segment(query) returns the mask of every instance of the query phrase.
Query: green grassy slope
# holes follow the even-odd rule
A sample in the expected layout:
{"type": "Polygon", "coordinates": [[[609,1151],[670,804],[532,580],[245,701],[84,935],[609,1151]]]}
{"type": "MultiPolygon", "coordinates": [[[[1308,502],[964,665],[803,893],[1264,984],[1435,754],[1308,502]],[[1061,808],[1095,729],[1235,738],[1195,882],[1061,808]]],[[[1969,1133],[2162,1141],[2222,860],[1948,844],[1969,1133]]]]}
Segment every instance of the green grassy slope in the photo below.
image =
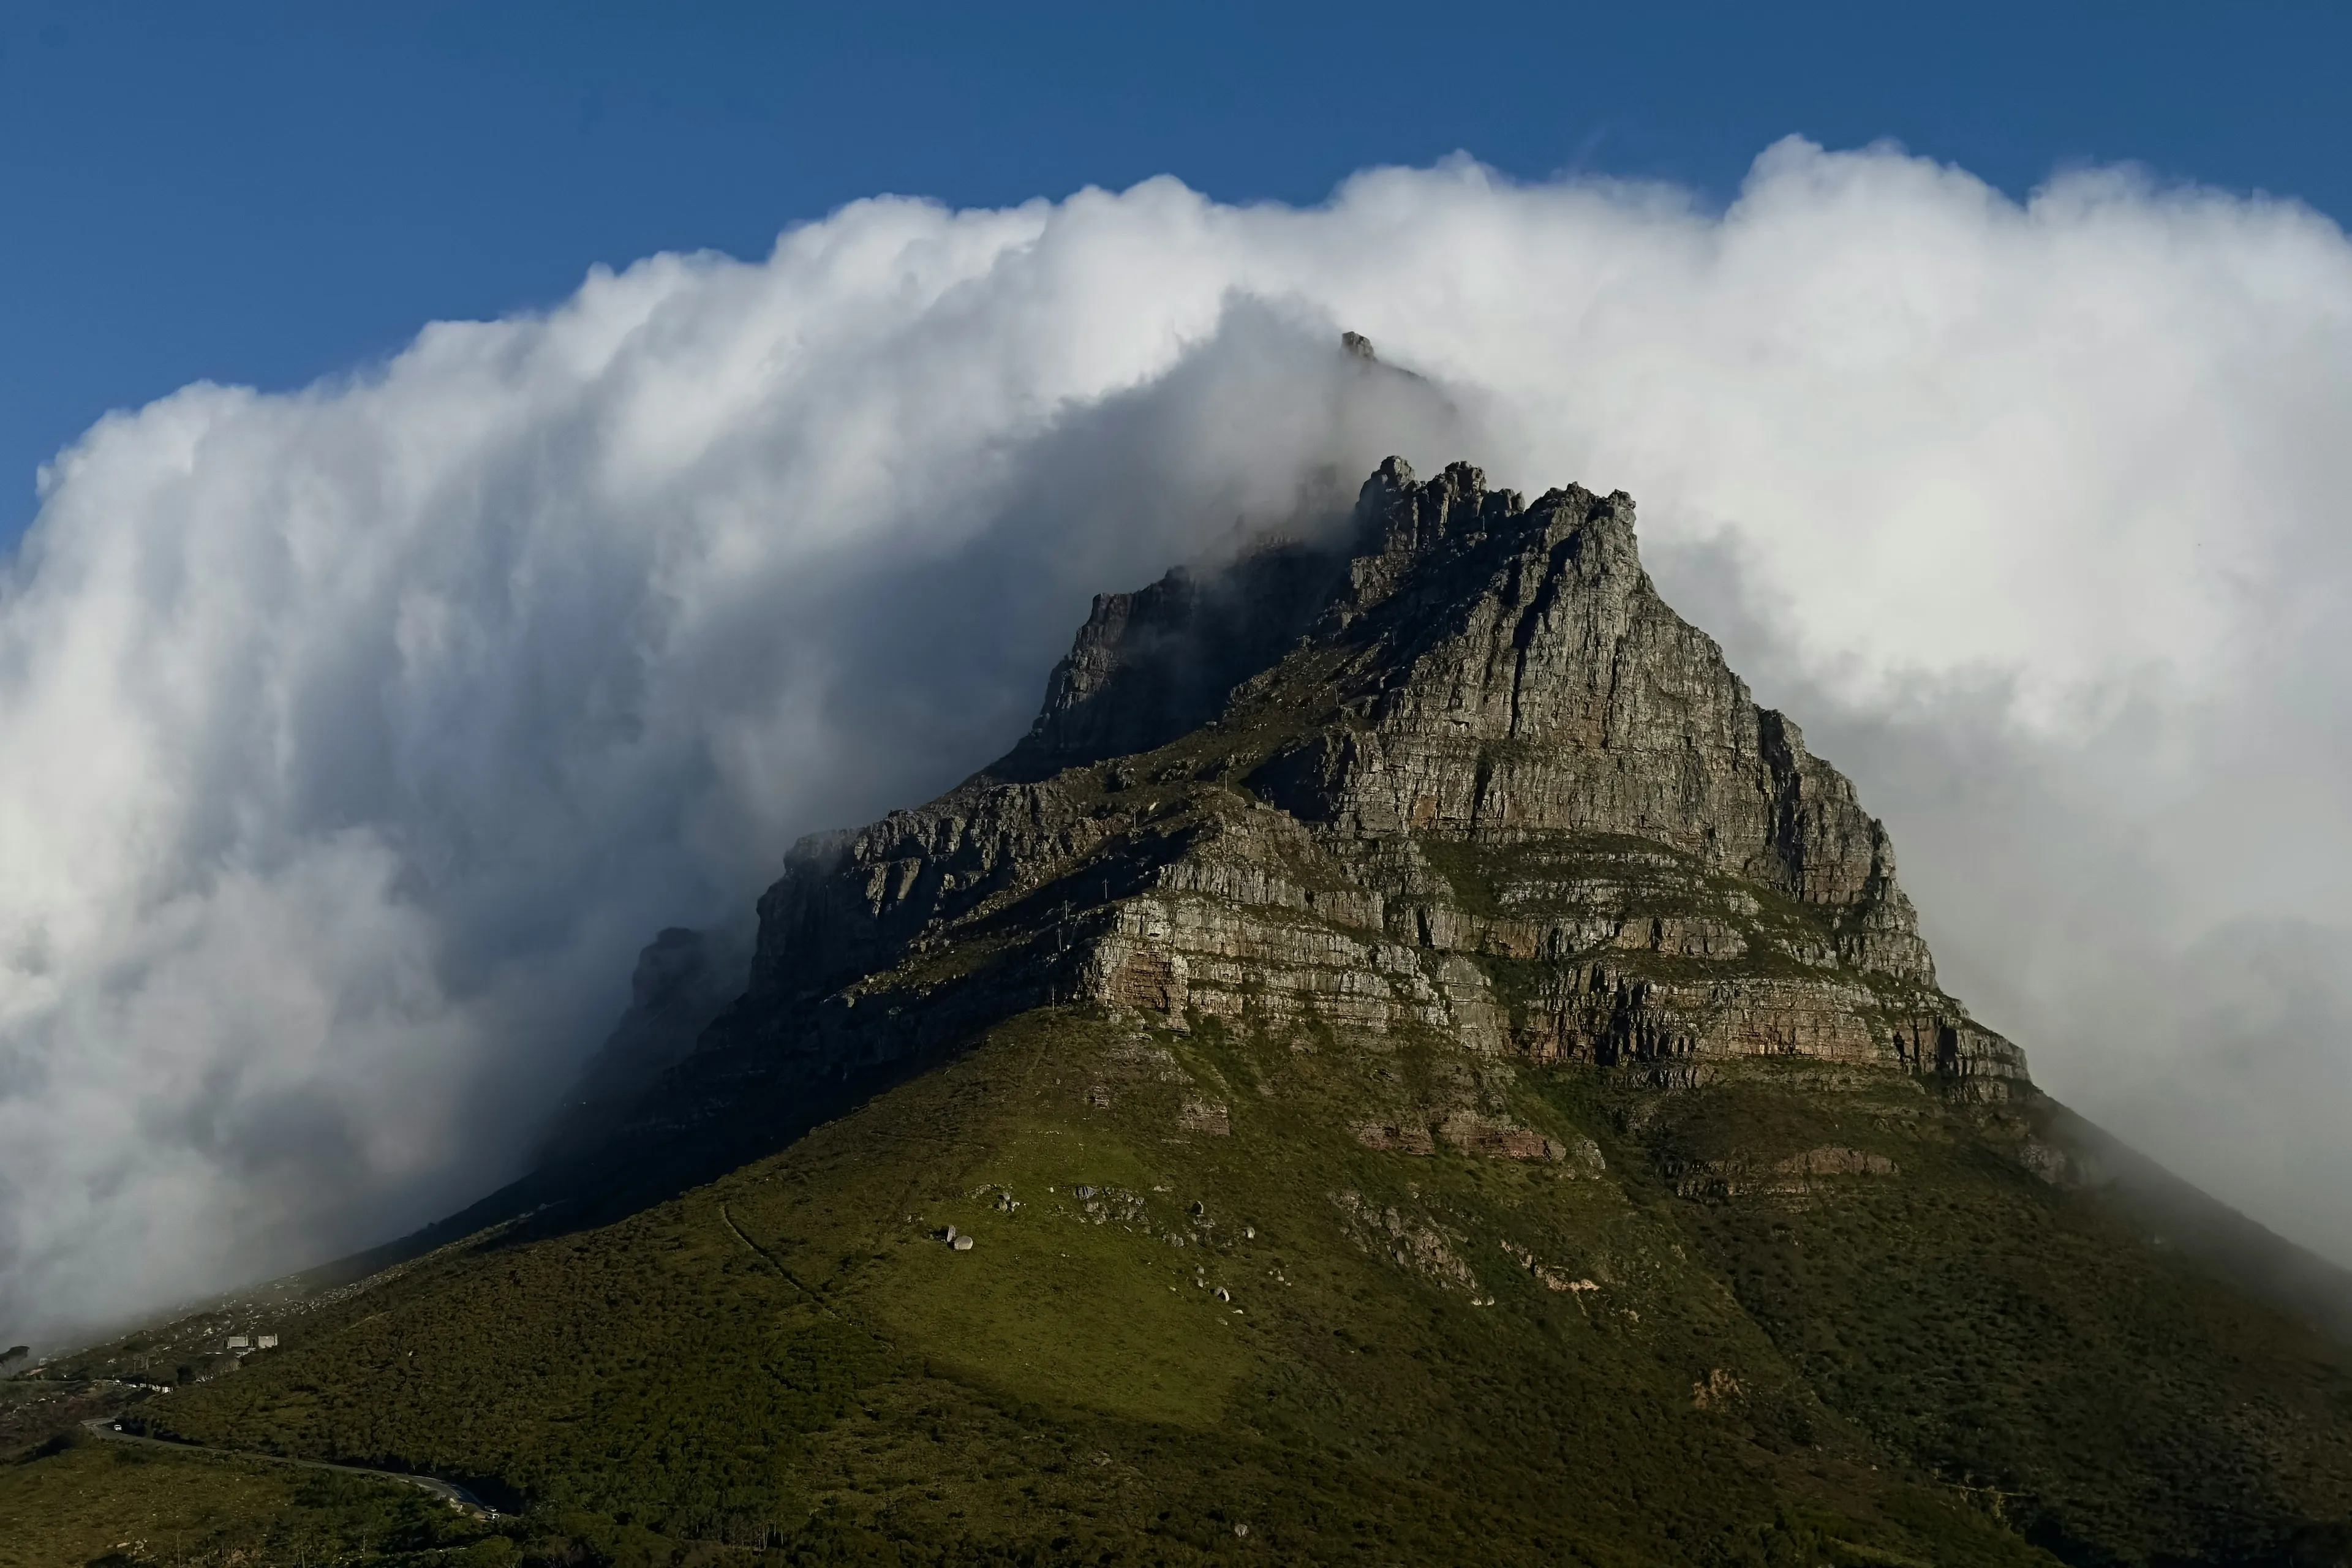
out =
{"type": "Polygon", "coordinates": [[[290,1323],[285,1348],[142,1408],[154,1426],[206,1442],[421,1469],[465,1480],[530,1511],[509,1533],[543,1560],[641,1562],[2012,1563],[2327,1560],[2329,1523],[2352,1513],[2352,1374],[2331,1348],[2145,1243],[2092,1197],[2048,1184],[2021,1163],[2043,1112],[1954,1108],[1899,1074],[1758,1063],[1693,1091],[1625,1088],[1588,1068],[1529,1071],[1410,1037],[1377,1045],[1199,1027],[1190,1037],[1066,1012],[1013,1019],[973,1052],[712,1184],[608,1226],[565,1231],[560,1208],[290,1323]],[[1591,1157],[1530,1161],[1371,1149],[1351,1133],[1364,1107],[1465,1073],[1507,1102],[1512,1119],[1591,1157]],[[960,1253],[937,1237],[950,1224],[977,1241],[960,1253]]]}
{"type": "Polygon", "coordinates": [[[452,1568],[507,1568],[521,1557],[515,1542],[404,1484],[310,1471],[264,1461],[105,1443],[83,1437],[48,1443],[0,1463],[0,1568],[51,1568],[171,1563],[176,1568],[262,1568],[266,1565],[363,1562],[387,1568],[447,1564],[452,1568]]]}

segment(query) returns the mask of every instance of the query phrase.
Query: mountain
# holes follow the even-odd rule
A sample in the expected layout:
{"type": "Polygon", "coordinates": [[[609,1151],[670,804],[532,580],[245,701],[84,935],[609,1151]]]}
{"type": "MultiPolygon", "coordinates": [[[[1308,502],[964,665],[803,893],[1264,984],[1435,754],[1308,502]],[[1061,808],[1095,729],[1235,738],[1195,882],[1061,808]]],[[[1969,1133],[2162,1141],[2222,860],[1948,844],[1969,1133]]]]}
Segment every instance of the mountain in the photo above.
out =
{"type": "MultiPolygon", "coordinates": [[[[1665,607],[1637,562],[1631,499],[1564,489],[1528,504],[1459,464],[1425,485],[1392,458],[1363,488],[1357,536],[1335,550],[1270,542],[1206,582],[1181,572],[1140,593],[1098,598],[1030,734],[1005,759],[945,797],[856,833],[806,840],[764,900],[750,986],[645,1111],[649,1127],[682,1129],[744,1102],[746,1094],[953,1049],[991,1021],[1061,1000],[1091,1004],[1188,1033],[1198,1016],[1239,1028],[1438,1033],[1476,1060],[1630,1066],[1656,1085],[1699,1083],[1717,1057],[1889,1063],[1990,1100],[2026,1080],[2022,1056],[1938,990],[1885,831],[1784,716],[1758,708],[1713,643],[1665,607]]],[[[1456,1104],[1390,1106],[1399,1115],[1475,1113],[1475,1095],[1456,1104]]]]}
{"type": "MultiPolygon", "coordinates": [[[[1096,604],[1032,731],[1004,759],[929,805],[799,846],[761,902],[748,984],[680,1051],[680,1024],[714,1005],[690,938],[666,932],[596,1089],[537,1175],[270,1318],[283,1346],[134,1408],[134,1426],[225,1449],[340,1459],[456,1479],[519,1514],[474,1530],[478,1560],[618,1563],[2342,1563],[2352,1558],[2352,1281],[2117,1146],[2034,1088],[2023,1054],[1940,989],[1885,831],[1785,716],[1758,707],[1713,642],[1666,607],[1639,563],[1631,500],[1568,487],[1528,501],[1459,464],[1423,482],[1394,458],[1370,476],[1350,517],[1096,604]]],[[[75,1371],[131,1371],[164,1356],[164,1333],[91,1352],[75,1371]]],[[[87,1454],[60,1453],[79,1488],[130,1485],[87,1454]]]]}

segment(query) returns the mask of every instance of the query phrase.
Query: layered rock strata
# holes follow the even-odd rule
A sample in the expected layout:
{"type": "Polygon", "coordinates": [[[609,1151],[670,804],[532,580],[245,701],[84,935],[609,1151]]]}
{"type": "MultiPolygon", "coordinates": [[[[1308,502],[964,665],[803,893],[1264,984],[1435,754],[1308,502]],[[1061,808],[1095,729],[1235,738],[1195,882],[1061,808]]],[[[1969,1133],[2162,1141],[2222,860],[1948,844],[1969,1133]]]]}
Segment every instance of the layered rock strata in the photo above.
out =
{"type": "Polygon", "coordinates": [[[1567,487],[1528,502],[1460,463],[1424,482],[1392,458],[1364,484],[1349,530],[1334,544],[1272,543],[1212,574],[1177,573],[1140,593],[1098,598],[1030,734],[1006,759],[928,805],[800,845],[762,900],[750,987],[668,1080],[656,1119],[688,1122],[753,1084],[812,1079],[957,1047],[996,1020],[1037,1005],[1084,1003],[1185,1029],[1206,1020],[1329,1044],[1427,1036],[1492,1061],[1580,1061],[1689,1083],[1724,1058],[1805,1057],[1925,1076],[1968,1098],[1999,1098],[2026,1079],[2022,1055],[1939,989],[1885,831],[1785,716],[1759,707],[1714,643],[1664,604],[1638,561],[1631,499],[1567,487]]]}

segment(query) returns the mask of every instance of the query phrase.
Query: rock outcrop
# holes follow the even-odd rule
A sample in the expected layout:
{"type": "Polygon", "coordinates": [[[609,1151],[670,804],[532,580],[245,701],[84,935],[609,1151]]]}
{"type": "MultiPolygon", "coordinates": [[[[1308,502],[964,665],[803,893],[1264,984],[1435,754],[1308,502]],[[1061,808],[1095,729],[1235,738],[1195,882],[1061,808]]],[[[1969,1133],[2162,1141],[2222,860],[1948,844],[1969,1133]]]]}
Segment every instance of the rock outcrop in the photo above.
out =
{"type": "Polygon", "coordinates": [[[1013,1012],[1076,1003],[1188,1029],[1204,1019],[1336,1044],[1422,1035],[1495,1063],[1579,1061],[1686,1085],[1726,1058],[1778,1055],[1917,1074],[1967,1099],[2000,1099],[2026,1079],[2022,1055],[1939,989],[1885,830],[1784,715],[1758,707],[1715,643],[1664,604],[1639,562],[1631,498],[1566,487],[1528,502],[1460,463],[1425,482],[1392,458],[1363,485],[1349,535],[1331,544],[1274,542],[1214,574],[1175,573],[1143,591],[1098,598],[1031,732],[1005,759],[929,805],[800,845],[762,901],[749,990],[714,1024],[648,1110],[656,1122],[690,1122],[753,1086],[812,1079],[954,1047],[1013,1012]]]}

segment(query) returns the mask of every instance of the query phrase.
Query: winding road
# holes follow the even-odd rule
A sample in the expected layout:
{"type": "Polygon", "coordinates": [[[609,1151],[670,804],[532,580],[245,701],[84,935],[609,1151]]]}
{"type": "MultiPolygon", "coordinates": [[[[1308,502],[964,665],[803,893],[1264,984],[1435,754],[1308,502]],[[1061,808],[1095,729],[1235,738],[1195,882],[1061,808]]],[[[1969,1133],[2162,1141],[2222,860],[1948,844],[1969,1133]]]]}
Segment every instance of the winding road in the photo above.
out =
{"type": "Polygon", "coordinates": [[[255,1451],[234,1450],[152,1437],[122,1431],[110,1418],[100,1418],[83,1422],[84,1427],[103,1440],[152,1446],[179,1452],[205,1453],[236,1458],[256,1460],[382,1479],[415,1486],[462,1510],[486,1519],[496,1519],[499,1512],[460,1485],[438,1478],[310,1460],[255,1451]]]}
{"type": "MultiPolygon", "coordinates": [[[[151,1446],[179,1452],[204,1453],[371,1478],[414,1486],[458,1508],[484,1519],[498,1519],[498,1511],[462,1486],[438,1478],[318,1461],[250,1450],[236,1450],[149,1436],[122,1430],[111,1417],[86,1420],[82,1426],[95,1436],[108,1441],[151,1446]]],[[[841,1316],[819,1293],[796,1278],[779,1259],[747,1236],[735,1223],[724,1205],[719,1205],[720,1217],[740,1242],[772,1268],[821,1310],[837,1319],[841,1316]]]]}

